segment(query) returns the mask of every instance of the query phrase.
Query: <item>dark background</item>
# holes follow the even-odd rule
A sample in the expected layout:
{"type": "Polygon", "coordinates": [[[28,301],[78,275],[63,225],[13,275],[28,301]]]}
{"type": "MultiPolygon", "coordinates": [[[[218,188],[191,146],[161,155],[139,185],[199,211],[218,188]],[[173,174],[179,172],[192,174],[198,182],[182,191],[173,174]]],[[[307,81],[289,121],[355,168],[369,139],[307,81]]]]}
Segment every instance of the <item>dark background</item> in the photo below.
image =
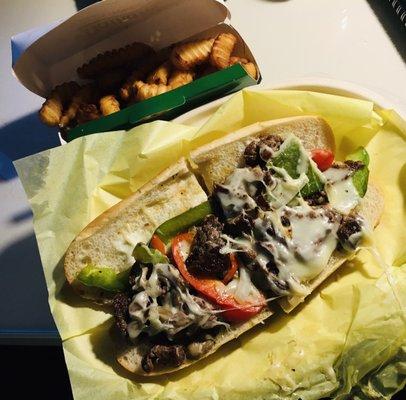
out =
{"type": "MultiPolygon", "coordinates": [[[[5,385],[12,390],[12,399],[21,399],[25,396],[31,396],[27,398],[45,400],[73,400],[69,380],[64,361],[62,349],[58,346],[50,347],[33,346],[29,347],[21,346],[11,346],[9,347],[0,347],[0,382],[2,382],[2,392],[5,393],[5,385]]],[[[404,390],[392,398],[394,400],[406,400],[406,390],[404,390]]]]}

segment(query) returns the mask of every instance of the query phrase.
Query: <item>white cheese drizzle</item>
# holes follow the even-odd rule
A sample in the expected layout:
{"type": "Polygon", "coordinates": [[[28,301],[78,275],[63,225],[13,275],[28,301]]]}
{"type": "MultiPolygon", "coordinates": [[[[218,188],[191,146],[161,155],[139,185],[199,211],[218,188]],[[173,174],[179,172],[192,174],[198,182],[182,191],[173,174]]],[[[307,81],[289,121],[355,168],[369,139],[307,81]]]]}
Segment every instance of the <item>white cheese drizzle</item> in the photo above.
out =
{"type": "Polygon", "coordinates": [[[190,294],[177,269],[170,264],[154,264],[147,279],[148,268],[144,266],[132,289],[136,292],[129,306],[129,313],[131,321],[127,326],[127,331],[131,340],[135,340],[143,331],[152,336],[164,331],[170,339],[179,332],[193,325],[205,329],[221,325],[229,328],[228,324],[213,317],[212,306],[202,298],[198,298],[190,294]]]}
{"type": "Polygon", "coordinates": [[[353,184],[352,178],[353,172],[349,167],[344,164],[339,164],[332,167],[325,171],[324,175],[327,180],[325,185],[325,189],[330,205],[343,214],[347,214],[358,205],[360,201],[360,197],[356,189],[353,184]]]}

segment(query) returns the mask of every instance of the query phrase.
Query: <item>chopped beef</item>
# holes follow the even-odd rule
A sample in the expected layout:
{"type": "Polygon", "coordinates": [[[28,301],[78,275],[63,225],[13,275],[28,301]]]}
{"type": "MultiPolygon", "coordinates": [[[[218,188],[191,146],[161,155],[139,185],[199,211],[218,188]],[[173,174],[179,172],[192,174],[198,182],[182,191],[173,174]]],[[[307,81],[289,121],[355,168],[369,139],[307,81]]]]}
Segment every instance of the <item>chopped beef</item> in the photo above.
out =
{"type": "Polygon", "coordinates": [[[254,167],[259,165],[261,168],[265,169],[266,163],[271,158],[273,153],[277,151],[283,142],[283,139],[278,135],[269,135],[254,140],[248,144],[244,152],[245,165],[248,166],[254,167]]]}
{"type": "Polygon", "coordinates": [[[324,205],[328,203],[328,199],[326,194],[323,190],[313,194],[306,198],[306,202],[311,206],[315,206],[324,205]]]}
{"type": "Polygon", "coordinates": [[[116,325],[121,333],[126,336],[127,334],[128,309],[131,302],[131,298],[123,293],[119,293],[113,297],[113,306],[116,325]]]}
{"type": "Polygon", "coordinates": [[[264,266],[256,261],[252,262],[249,266],[250,274],[252,281],[257,288],[267,293],[275,295],[285,294],[289,291],[289,287],[288,283],[278,278],[279,271],[274,261],[272,259],[264,266]]]}
{"type": "Polygon", "coordinates": [[[252,231],[254,223],[254,217],[250,213],[243,210],[241,214],[234,218],[228,221],[225,227],[225,232],[233,237],[238,237],[242,235],[243,232],[248,234],[252,231]]]}
{"type": "Polygon", "coordinates": [[[356,171],[361,169],[366,165],[363,162],[359,161],[348,160],[344,162],[351,170],[356,171]]]}
{"type": "Polygon", "coordinates": [[[244,157],[245,165],[253,167],[257,166],[259,162],[258,161],[259,156],[258,151],[258,141],[254,140],[254,141],[250,142],[245,149],[244,153],[244,157]]]}
{"type": "Polygon", "coordinates": [[[185,351],[183,345],[161,345],[157,344],[152,347],[142,358],[142,367],[145,372],[150,372],[168,367],[178,367],[185,361],[186,357],[185,351]]]}
{"type": "Polygon", "coordinates": [[[343,215],[337,211],[328,207],[324,207],[326,217],[327,217],[330,223],[332,223],[337,222],[341,224],[343,217],[343,215]]]}
{"type": "Polygon", "coordinates": [[[341,245],[344,249],[353,250],[355,249],[358,243],[359,239],[357,236],[353,237],[362,230],[360,223],[352,216],[347,216],[349,217],[344,217],[337,232],[337,236],[339,240],[341,245]]]}
{"type": "Polygon", "coordinates": [[[228,255],[222,254],[220,253],[220,249],[227,243],[221,236],[224,225],[219,221],[217,217],[213,215],[208,215],[201,225],[197,227],[196,234],[193,241],[190,254],[186,261],[187,268],[192,274],[200,276],[214,277],[222,280],[230,267],[228,255]]]}
{"type": "Polygon", "coordinates": [[[264,183],[268,186],[270,186],[273,182],[272,172],[269,170],[265,171],[264,172],[263,177],[264,183]]]}
{"type": "MultiPolygon", "coordinates": [[[[266,242],[257,241],[255,246],[246,250],[241,250],[238,252],[238,256],[249,270],[251,279],[254,285],[259,289],[270,294],[275,295],[285,294],[288,292],[289,288],[288,284],[282,280],[278,278],[279,270],[276,264],[273,253],[273,249],[269,247],[266,242]],[[266,264],[258,261],[264,257],[258,257],[258,253],[266,254],[268,261],[266,264]]],[[[285,239],[279,238],[283,241],[285,239]]]]}
{"type": "Polygon", "coordinates": [[[282,215],[281,218],[280,216],[282,226],[287,227],[291,226],[290,225],[290,222],[288,218],[287,217],[282,215]]]}
{"type": "Polygon", "coordinates": [[[261,192],[259,195],[258,193],[255,197],[256,202],[261,209],[265,211],[269,211],[271,209],[269,204],[265,197],[261,192]]]}

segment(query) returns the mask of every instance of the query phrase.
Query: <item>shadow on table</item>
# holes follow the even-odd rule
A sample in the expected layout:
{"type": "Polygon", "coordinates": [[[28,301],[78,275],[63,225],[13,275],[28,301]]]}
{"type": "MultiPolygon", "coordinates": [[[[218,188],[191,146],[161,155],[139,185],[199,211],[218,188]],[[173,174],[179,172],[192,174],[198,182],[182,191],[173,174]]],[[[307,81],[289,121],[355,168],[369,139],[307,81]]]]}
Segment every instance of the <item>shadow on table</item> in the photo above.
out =
{"type": "Polygon", "coordinates": [[[3,329],[15,329],[25,331],[39,330],[56,331],[49,309],[47,298],[47,291],[37,244],[34,234],[32,233],[11,244],[0,252],[0,271],[1,275],[0,284],[0,314],[2,317],[0,320],[0,331],[3,329]]]}
{"type": "Polygon", "coordinates": [[[369,5],[372,9],[395,46],[397,50],[406,63],[406,29],[402,22],[401,22],[400,18],[392,7],[389,1],[375,0],[367,0],[369,5]]]}
{"type": "Polygon", "coordinates": [[[13,178],[17,175],[14,167],[12,161],[25,157],[56,146],[60,145],[59,139],[55,128],[50,128],[41,123],[36,112],[7,124],[0,128],[0,178],[4,180],[8,180],[13,178]]]}

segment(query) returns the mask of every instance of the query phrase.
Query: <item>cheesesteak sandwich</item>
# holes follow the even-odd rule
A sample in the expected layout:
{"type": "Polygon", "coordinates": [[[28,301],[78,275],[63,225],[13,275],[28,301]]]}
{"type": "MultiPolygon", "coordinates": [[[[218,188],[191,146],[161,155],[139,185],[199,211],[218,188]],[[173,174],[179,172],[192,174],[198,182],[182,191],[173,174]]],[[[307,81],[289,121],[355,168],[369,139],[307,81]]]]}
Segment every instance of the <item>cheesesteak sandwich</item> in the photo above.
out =
{"type": "Polygon", "coordinates": [[[108,304],[113,308],[117,330],[123,335],[118,346],[118,362],[128,370],[141,375],[157,375],[181,369],[213,353],[221,346],[272,315],[270,304],[276,301],[285,312],[290,312],[323,281],[366,243],[382,212],[383,202],[378,192],[368,181],[369,155],[362,147],[342,161],[334,161],[334,136],[325,121],[316,117],[297,117],[258,123],[234,132],[191,153],[191,165],[182,159],[135,193],[100,216],[82,231],[67,250],[65,261],[65,272],[68,282],[84,297],[108,304]]]}

